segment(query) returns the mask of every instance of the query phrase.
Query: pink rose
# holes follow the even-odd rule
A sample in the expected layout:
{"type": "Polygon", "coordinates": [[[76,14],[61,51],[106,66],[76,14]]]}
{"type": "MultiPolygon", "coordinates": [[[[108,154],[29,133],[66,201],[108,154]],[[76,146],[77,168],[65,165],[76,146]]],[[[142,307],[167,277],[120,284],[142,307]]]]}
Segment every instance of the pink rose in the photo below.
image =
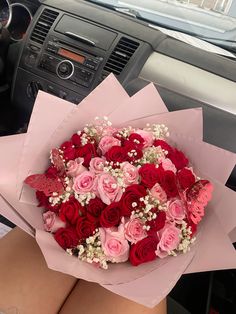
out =
{"type": "Polygon", "coordinates": [[[125,262],[128,260],[129,256],[129,246],[128,242],[125,238],[124,235],[124,225],[122,224],[117,228],[99,228],[100,237],[102,246],[102,248],[108,260],[117,263],[125,262]]]}
{"type": "Polygon", "coordinates": [[[143,130],[139,129],[141,130],[137,130],[134,132],[138,134],[143,138],[144,142],[143,145],[144,148],[152,146],[154,139],[152,133],[148,131],[143,130]]]}
{"type": "Polygon", "coordinates": [[[167,216],[170,218],[179,221],[183,220],[185,218],[185,214],[186,210],[184,204],[181,200],[177,199],[169,202],[168,201],[167,216]]]}
{"type": "Polygon", "coordinates": [[[70,160],[67,164],[67,168],[66,172],[68,176],[72,177],[76,177],[77,176],[83,172],[87,170],[83,165],[84,159],[85,158],[78,158],[74,160],[70,160]]]}
{"type": "Polygon", "coordinates": [[[175,225],[168,224],[162,229],[163,230],[157,234],[160,236],[160,240],[157,246],[156,255],[161,258],[163,258],[167,256],[169,252],[175,250],[180,242],[180,238],[181,230],[174,226],[175,225]]]}
{"type": "Polygon", "coordinates": [[[58,229],[63,228],[65,228],[66,224],[66,223],[59,219],[55,213],[51,211],[48,211],[44,213],[43,214],[44,229],[49,232],[55,233],[58,229]]]}
{"type": "Polygon", "coordinates": [[[167,197],[166,193],[162,188],[159,183],[157,183],[151,188],[150,192],[153,197],[157,199],[162,203],[166,202],[167,201],[167,197]]]}
{"type": "Polygon", "coordinates": [[[90,171],[95,173],[96,174],[102,173],[103,171],[103,169],[105,165],[105,161],[104,159],[99,157],[96,157],[91,159],[89,167],[90,171]]]}
{"type": "Polygon", "coordinates": [[[100,141],[98,146],[102,153],[104,155],[111,147],[116,146],[121,146],[121,141],[116,138],[112,136],[104,136],[100,141]]]}
{"type": "Polygon", "coordinates": [[[121,169],[123,173],[123,179],[125,184],[127,185],[136,184],[138,183],[139,175],[138,169],[136,167],[132,165],[129,162],[125,162],[121,164],[121,169]]]}
{"type": "Polygon", "coordinates": [[[125,225],[125,238],[133,244],[134,244],[143,239],[147,236],[147,234],[145,230],[143,228],[144,224],[142,223],[141,219],[137,218],[136,218],[129,220],[125,225]]]}
{"type": "Polygon", "coordinates": [[[89,171],[85,171],[81,173],[81,174],[74,178],[73,189],[76,193],[81,194],[83,194],[89,192],[93,192],[95,187],[95,174],[89,171]]]}
{"type": "Polygon", "coordinates": [[[162,166],[165,171],[169,170],[170,171],[174,172],[175,174],[177,171],[177,170],[175,166],[169,158],[161,158],[157,161],[159,161],[159,164],[160,162],[162,166]]]}
{"type": "Polygon", "coordinates": [[[121,189],[118,185],[116,180],[114,177],[107,173],[102,173],[104,174],[99,175],[97,182],[97,192],[101,199],[106,205],[110,205],[112,201],[113,202],[118,202],[121,198],[122,194],[122,190],[121,189]]]}
{"type": "Polygon", "coordinates": [[[111,126],[108,126],[102,129],[102,136],[111,136],[118,130],[116,129],[111,126]]]}

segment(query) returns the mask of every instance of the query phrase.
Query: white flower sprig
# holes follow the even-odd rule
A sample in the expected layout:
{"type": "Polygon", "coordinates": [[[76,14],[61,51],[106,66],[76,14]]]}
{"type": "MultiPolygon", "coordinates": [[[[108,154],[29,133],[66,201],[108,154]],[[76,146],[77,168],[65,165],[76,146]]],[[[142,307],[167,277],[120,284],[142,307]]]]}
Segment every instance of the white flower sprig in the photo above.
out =
{"type": "Polygon", "coordinates": [[[83,206],[85,206],[89,204],[90,200],[95,198],[96,196],[96,194],[91,192],[86,193],[82,194],[77,194],[74,190],[74,196],[76,200],[78,200],[79,203],[83,206]]]}
{"type": "Polygon", "coordinates": [[[195,237],[191,237],[192,232],[191,230],[191,226],[187,227],[187,223],[184,221],[182,221],[181,232],[181,236],[180,234],[181,241],[177,248],[177,250],[181,252],[186,253],[189,251],[190,251],[190,245],[194,243],[196,239],[195,237]]]}
{"type": "Polygon", "coordinates": [[[156,147],[154,146],[150,146],[152,147],[149,147],[144,150],[143,157],[135,162],[136,165],[143,165],[147,163],[154,163],[158,168],[158,159],[163,158],[165,157],[166,153],[160,146],[156,147]]]}
{"type": "Polygon", "coordinates": [[[146,124],[146,128],[143,129],[152,133],[155,139],[166,139],[164,138],[169,137],[169,134],[168,127],[167,127],[163,124],[146,124]]]}
{"type": "Polygon", "coordinates": [[[134,202],[132,205],[134,209],[132,212],[131,217],[134,218],[140,218],[143,223],[144,224],[143,229],[148,230],[150,230],[150,227],[147,223],[157,218],[157,214],[151,210],[155,208],[158,210],[166,211],[167,209],[167,205],[165,204],[160,204],[160,202],[155,198],[150,195],[146,195],[145,197],[140,198],[140,200],[144,205],[143,207],[135,209],[138,205],[138,204],[134,202]]]}
{"type": "MultiPolygon", "coordinates": [[[[82,261],[87,261],[85,262],[92,264],[92,263],[99,264],[100,268],[106,269],[108,268],[107,259],[102,249],[100,237],[98,228],[96,229],[93,235],[87,238],[85,242],[77,246],[78,253],[78,258],[82,261]]],[[[66,250],[69,254],[73,255],[73,250],[66,250]]]]}

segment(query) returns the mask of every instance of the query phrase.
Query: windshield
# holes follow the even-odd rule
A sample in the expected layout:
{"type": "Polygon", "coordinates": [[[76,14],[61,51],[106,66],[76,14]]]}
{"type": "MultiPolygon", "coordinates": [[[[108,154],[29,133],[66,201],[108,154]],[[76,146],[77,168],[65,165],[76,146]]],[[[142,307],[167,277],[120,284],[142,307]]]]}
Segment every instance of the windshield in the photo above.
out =
{"type": "Polygon", "coordinates": [[[193,35],[232,50],[236,52],[236,0],[126,0],[122,1],[114,0],[93,0],[93,2],[115,8],[122,12],[130,15],[134,17],[143,19],[156,25],[176,30],[193,35]]]}

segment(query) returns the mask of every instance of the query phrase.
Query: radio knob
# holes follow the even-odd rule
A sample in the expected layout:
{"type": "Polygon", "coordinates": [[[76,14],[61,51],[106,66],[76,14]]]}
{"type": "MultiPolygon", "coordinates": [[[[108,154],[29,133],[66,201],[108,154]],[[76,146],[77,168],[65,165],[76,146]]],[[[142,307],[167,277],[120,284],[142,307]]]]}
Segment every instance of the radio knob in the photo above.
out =
{"type": "Polygon", "coordinates": [[[56,72],[58,76],[62,79],[68,79],[73,75],[74,71],[74,66],[72,62],[68,60],[62,60],[57,66],[56,72]]]}
{"type": "Polygon", "coordinates": [[[58,71],[63,74],[68,74],[70,70],[70,69],[68,65],[69,64],[62,63],[59,68],[58,71]]]}

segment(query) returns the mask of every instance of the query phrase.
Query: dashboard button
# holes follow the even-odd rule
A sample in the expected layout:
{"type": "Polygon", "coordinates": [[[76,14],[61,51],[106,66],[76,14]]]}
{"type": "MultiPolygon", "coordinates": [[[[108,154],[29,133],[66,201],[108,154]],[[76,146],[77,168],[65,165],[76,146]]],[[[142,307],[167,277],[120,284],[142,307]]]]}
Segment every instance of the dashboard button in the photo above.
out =
{"type": "Polygon", "coordinates": [[[36,52],[40,50],[40,48],[36,46],[32,45],[29,45],[29,48],[32,50],[36,52]]]}
{"type": "Polygon", "coordinates": [[[26,55],[25,60],[25,65],[30,66],[28,67],[33,67],[31,66],[35,65],[38,54],[37,54],[33,52],[28,52],[30,53],[26,55]]]}
{"type": "Polygon", "coordinates": [[[67,97],[67,93],[61,90],[59,92],[59,97],[63,99],[66,99],[67,97]]]}
{"type": "Polygon", "coordinates": [[[96,70],[98,67],[100,62],[99,60],[91,59],[90,58],[86,60],[85,65],[87,67],[93,70],[96,70]]]}

